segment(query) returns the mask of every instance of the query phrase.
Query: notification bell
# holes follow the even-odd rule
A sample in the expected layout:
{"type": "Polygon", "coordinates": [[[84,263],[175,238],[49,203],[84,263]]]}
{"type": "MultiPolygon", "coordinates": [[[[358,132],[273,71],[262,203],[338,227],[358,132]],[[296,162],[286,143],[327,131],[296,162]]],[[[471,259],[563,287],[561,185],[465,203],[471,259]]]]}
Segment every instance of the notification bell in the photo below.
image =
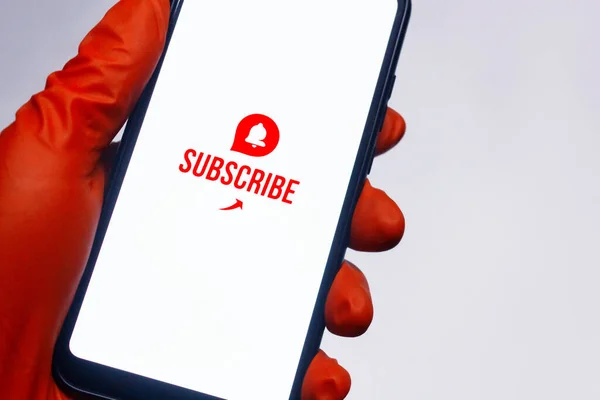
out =
{"type": "Polygon", "coordinates": [[[267,132],[265,128],[262,123],[260,123],[252,127],[245,141],[250,144],[255,148],[258,147],[265,147],[264,139],[266,138],[267,132]]]}

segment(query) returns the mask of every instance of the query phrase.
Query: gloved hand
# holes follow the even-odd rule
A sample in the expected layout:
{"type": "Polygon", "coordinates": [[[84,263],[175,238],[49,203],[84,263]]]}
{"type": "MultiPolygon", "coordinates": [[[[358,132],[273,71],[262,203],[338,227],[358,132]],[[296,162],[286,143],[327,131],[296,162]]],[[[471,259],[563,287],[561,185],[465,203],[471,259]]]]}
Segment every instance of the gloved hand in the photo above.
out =
{"type": "MultiPolygon", "coordinates": [[[[101,210],[107,171],[110,167],[109,145],[125,121],[156,65],[165,41],[169,15],[169,0],[121,0],[83,40],[78,53],[62,70],[49,76],[45,90],[35,95],[17,112],[15,121],[0,134],[0,400],[66,399],[51,378],[51,362],[53,347],[89,254],[101,210]]],[[[404,233],[404,218],[399,208],[385,193],[366,183],[352,222],[350,247],[362,251],[384,251],[396,246],[404,233]]],[[[357,337],[366,331],[373,317],[373,307],[368,285],[364,276],[355,266],[345,262],[334,283],[326,303],[327,328],[336,335],[357,337]]],[[[321,399],[336,400],[345,398],[350,389],[350,375],[334,360],[321,351],[310,365],[302,390],[302,400],[321,399]]],[[[404,133],[405,123],[400,115],[390,109],[376,148],[379,154],[387,151],[399,141],[404,133]]]]}

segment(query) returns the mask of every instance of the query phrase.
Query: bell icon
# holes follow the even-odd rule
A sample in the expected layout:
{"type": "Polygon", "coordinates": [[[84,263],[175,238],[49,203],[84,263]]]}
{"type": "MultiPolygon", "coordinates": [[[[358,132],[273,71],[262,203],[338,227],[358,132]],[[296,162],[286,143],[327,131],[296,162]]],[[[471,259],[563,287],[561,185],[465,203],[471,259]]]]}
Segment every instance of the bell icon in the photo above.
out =
{"type": "Polygon", "coordinates": [[[245,141],[246,142],[252,145],[253,148],[260,147],[265,147],[264,139],[266,138],[267,132],[265,128],[262,123],[260,123],[252,127],[245,141]]]}

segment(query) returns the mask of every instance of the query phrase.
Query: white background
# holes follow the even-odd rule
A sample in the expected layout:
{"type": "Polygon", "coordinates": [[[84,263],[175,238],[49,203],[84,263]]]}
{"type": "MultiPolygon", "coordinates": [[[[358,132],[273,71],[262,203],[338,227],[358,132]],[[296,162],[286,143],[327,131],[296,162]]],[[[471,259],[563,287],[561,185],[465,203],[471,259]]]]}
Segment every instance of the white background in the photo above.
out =
{"type": "MultiPolygon", "coordinates": [[[[348,254],[367,272],[376,305],[376,319],[369,333],[359,339],[326,338],[323,346],[353,373],[353,390],[350,399],[474,400],[489,399],[597,399],[600,395],[600,326],[597,309],[600,302],[597,242],[600,223],[597,150],[599,146],[600,66],[596,38],[600,37],[600,4],[592,0],[523,0],[519,2],[420,0],[414,4],[413,17],[400,63],[397,86],[391,102],[408,120],[408,134],[400,147],[374,164],[372,180],[400,203],[407,217],[407,233],[398,249],[382,255],[348,254]]],[[[115,0],[78,1],[74,0],[23,0],[0,4],[0,125],[9,124],[17,107],[43,86],[45,76],[73,55],[79,41],[115,0]]]]}

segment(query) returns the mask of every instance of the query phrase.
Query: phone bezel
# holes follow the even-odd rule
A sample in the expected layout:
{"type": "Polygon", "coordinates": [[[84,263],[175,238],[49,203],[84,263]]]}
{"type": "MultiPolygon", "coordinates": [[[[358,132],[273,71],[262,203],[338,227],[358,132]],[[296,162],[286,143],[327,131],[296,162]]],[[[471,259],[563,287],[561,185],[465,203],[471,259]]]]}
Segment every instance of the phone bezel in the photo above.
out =
{"type": "MultiPolygon", "coordinates": [[[[165,49],[151,78],[129,118],[108,184],[109,184],[90,256],[58,338],[53,355],[52,373],[57,384],[66,394],[83,395],[104,399],[125,399],[138,400],[176,398],[182,400],[224,400],[213,396],[203,394],[145,377],[77,358],[70,352],[69,343],[85,294],[100,249],[143,121],[184,0],[171,0],[170,22],[165,49]]],[[[398,6],[389,41],[349,184],[319,291],[289,399],[299,399],[304,376],[311,361],[318,352],[325,328],[324,307],[329,290],[344,258],[348,243],[350,224],[357,201],[374,158],[376,138],[382,126],[395,77],[395,72],[411,13],[411,0],[398,0],[398,6]]]]}

